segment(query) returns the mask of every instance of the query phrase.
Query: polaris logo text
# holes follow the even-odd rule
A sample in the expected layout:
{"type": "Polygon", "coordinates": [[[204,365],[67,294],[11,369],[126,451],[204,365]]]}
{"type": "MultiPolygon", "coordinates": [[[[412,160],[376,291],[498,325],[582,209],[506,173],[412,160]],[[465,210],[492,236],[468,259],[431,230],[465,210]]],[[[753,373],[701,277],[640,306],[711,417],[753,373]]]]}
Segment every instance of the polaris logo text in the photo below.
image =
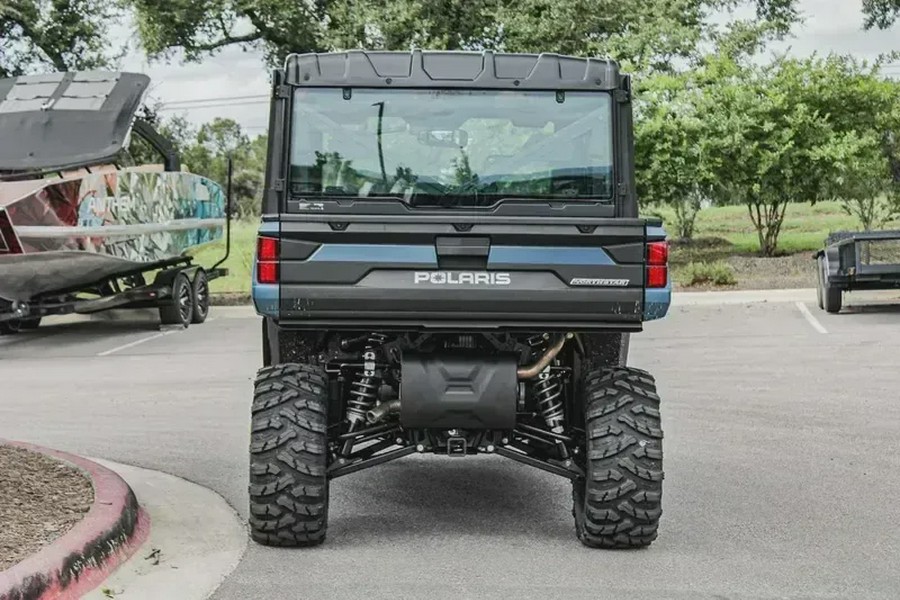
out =
{"type": "Polygon", "coordinates": [[[414,284],[449,285],[490,285],[505,286],[511,284],[511,278],[509,273],[497,272],[414,272],[414,284]]]}
{"type": "Polygon", "coordinates": [[[585,286],[608,287],[624,287],[629,285],[629,279],[613,279],[591,278],[574,278],[570,281],[570,285],[575,286],[585,286]]]}

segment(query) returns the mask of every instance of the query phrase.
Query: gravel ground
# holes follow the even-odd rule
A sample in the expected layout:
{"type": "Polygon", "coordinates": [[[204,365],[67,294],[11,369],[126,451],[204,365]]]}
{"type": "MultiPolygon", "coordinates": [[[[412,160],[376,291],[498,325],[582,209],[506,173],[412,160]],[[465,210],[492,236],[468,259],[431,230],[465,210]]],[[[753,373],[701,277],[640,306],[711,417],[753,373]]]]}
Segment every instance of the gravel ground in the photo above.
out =
{"type": "Polygon", "coordinates": [[[0,444],[0,552],[0,571],[7,569],[63,535],[83,517],[93,503],[93,490],[90,480],[78,470],[54,459],[29,451],[0,444]]]}

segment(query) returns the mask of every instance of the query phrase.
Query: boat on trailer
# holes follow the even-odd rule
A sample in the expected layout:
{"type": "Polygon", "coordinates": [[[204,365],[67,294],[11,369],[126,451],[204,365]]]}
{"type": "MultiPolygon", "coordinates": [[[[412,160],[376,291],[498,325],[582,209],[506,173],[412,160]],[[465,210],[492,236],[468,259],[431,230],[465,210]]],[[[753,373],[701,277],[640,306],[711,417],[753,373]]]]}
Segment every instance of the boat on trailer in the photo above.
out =
{"type": "Polygon", "coordinates": [[[194,264],[191,251],[230,236],[228,195],[221,185],[205,177],[182,170],[177,152],[170,142],[137,114],[150,81],[144,74],[92,70],[0,79],[0,334],[36,326],[45,314],[88,313],[120,307],[158,307],[162,323],[187,325],[204,321],[209,311],[209,281],[226,273],[220,266],[229,253],[209,269],[194,264]],[[152,164],[129,164],[129,149],[136,136],[162,160],[152,164]]]}

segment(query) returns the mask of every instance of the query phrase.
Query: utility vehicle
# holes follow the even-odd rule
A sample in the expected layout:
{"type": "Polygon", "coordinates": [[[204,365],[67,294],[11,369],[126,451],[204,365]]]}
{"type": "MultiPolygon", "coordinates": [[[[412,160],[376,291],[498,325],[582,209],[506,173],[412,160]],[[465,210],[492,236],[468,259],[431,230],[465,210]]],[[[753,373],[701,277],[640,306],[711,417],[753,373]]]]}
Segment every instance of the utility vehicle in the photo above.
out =
{"type": "Polygon", "coordinates": [[[326,539],[330,480],[416,453],[431,453],[457,459],[488,452],[571,480],[576,535],[585,545],[610,549],[647,546],[657,537],[662,495],[662,433],[656,384],[650,373],[627,366],[629,336],[667,313],[671,291],[667,269],[667,239],[660,220],[639,218],[635,193],[631,84],[615,62],[593,58],[477,52],[356,52],[291,55],[274,74],[263,212],[253,270],[253,300],[262,320],[262,366],[255,377],[250,450],[250,527],[252,539],[269,546],[312,546],[326,539]]]}

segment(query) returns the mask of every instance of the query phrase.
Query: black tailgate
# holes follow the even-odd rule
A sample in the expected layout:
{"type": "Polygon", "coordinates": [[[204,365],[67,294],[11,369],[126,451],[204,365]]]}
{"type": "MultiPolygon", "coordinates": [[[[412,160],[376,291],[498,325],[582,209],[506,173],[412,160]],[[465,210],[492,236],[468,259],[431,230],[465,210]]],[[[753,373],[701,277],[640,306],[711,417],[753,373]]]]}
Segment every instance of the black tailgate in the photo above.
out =
{"type": "Polygon", "coordinates": [[[326,327],[421,327],[546,329],[554,328],[639,330],[643,314],[646,223],[643,219],[554,219],[525,217],[475,218],[420,215],[416,217],[342,216],[339,224],[324,215],[305,215],[297,220],[283,214],[279,225],[280,257],[279,321],[284,325],[326,327]]]}

